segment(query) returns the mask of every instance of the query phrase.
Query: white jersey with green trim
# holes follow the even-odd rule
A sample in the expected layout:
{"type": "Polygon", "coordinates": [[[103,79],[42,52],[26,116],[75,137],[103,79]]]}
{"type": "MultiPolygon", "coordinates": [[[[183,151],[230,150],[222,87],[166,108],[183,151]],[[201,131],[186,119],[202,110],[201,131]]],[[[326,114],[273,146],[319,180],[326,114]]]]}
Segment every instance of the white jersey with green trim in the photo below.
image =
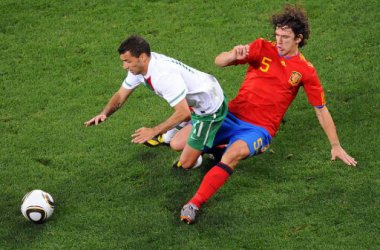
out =
{"type": "Polygon", "coordinates": [[[146,75],[135,75],[129,71],[121,86],[127,89],[133,89],[142,84],[152,90],[158,95],[164,98],[172,108],[185,98],[194,112],[199,115],[213,114],[217,111],[223,102],[224,98],[222,89],[216,78],[213,76],[193,68],[177,60],[152,51],[148,67],[148,71],[146,75]]]}

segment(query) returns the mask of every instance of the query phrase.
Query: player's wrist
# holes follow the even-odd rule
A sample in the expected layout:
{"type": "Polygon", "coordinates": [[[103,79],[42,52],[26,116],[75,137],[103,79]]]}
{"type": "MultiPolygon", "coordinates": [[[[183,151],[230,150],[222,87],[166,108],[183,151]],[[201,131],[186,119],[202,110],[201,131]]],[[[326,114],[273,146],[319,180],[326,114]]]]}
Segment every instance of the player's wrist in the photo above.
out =
{"type": "Polygon", "coordinates": [[[161,129],[157,127],[153,127],[152,130],[154,134],[154,136],[159,135],[157,134],[161,134],[161,129]]]}
{"type": "Polygon", "coordinates": [[[108,117],[109,112],[108,112],[105,110],[104,110],[98,114],[100,115],[98,116],[103,116],[108,117]]]}

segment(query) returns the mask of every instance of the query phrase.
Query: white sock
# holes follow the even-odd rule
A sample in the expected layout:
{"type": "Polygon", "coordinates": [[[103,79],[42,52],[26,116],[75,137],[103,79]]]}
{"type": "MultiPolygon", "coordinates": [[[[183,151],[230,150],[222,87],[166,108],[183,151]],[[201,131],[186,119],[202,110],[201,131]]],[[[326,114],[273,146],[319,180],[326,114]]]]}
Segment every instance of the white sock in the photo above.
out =
{"type": "Polygon", "coordinates": [[[162,134],[163,141],[168,144],[169,144],[171,140],[179,130],[186,126],[189,123],[187,122],[183,122],[181,123],[175,127],[170,130],[169,129],[166,133],[162,134]]]}
{"type": "Polygon", "coordinates": [[[203,161],[203,159],[202,155],[200,155],[197,160],[195,164],[191,169],[197,168],[201,166],[203,161]]]}

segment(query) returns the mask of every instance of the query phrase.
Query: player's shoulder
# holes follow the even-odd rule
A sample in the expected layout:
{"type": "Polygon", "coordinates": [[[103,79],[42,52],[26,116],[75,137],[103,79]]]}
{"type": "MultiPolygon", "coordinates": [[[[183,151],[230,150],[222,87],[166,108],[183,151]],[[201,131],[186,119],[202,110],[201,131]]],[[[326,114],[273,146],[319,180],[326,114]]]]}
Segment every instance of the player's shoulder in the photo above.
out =
{"type": "Polygon", "coordinates": [[[168,56],[161,53],[155,52],[151,52],[151,56],[153,60],[158,60],[156,61],[164,60],[168,58],[168,56]]]}
{"type": "Polygon", "coordinates": [[[150,60],[152,60],[149,66],[148,73],[151,78],[153,84],[159,88],[166,86],[171,82],[167,80],[169,79],[173,79],[173,77],[178,77],[178,75],[180,75],[178,68],[173,62],[174,59],[168,56],[154,52],[151,53],[152,59],[150,60]]]}
{"type": "Polygon", "coordinates": [[[265,45],[273,47],[275,47],[276,43],[276,42],[271,41],[260,37],[261,38],[258,38],[252,41],[251,44],[256,44],[265,45]]]}
{"type": "Polygon", "coordinates": [[[177,62],[179,61],[169,56],[155,52],[152,52],[152,58],[154,66],[154,67],[158,69],[157,71],[160,71],[165,72],[170,71],[169,69],[177,62]]]}
{"type": "Polygon", "coordinates": [[[166,55],[155,52],[151,52],[151,61],[149,64],[149,69],[150,73],[156,75],[160,75],[167,74],[169,70],[169,67],[168,62],[170,58],[167,56],[166,55]]]}
{"type": "Polygon", "coordinates": [[[276,42],[271,41],[263,38],[257,38],[249,44],[250,48],[251,49],[257,53],[260,53],[264,51],[272,51],[276,49],[276,42]]]}
{"type": "Polygon", "coordinates": [[[308,68],[312,70],[314,70],[315,69],[313,64],[308,60],[306,58],[301,52],[299,55],[299,57],[300,61],[308,68]]]}
{"type": "Polygon", "coordinates": [[[155,52],[151,52],[151,60],[152,66],[157,67],[161,66],[163,63],[164,65],[166,61],[167,61],[169,57],[163,54],[162,54],[155,52]]]}

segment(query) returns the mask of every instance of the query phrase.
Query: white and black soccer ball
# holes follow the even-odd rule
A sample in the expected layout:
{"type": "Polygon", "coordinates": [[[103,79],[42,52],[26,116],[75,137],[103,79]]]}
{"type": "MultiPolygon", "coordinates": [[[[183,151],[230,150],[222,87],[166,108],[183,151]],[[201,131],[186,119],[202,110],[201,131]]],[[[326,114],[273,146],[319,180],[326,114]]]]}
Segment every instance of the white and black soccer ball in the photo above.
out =
{"type": "Polygon", "coordinates": [[[39,190],[32,190],[24,196],[22,200],[21,211],[24,217],[32,222],[40,224],[44,222],[53,214],[54,208],[54,201],[51,195],[45,191],[39,190]]]}

